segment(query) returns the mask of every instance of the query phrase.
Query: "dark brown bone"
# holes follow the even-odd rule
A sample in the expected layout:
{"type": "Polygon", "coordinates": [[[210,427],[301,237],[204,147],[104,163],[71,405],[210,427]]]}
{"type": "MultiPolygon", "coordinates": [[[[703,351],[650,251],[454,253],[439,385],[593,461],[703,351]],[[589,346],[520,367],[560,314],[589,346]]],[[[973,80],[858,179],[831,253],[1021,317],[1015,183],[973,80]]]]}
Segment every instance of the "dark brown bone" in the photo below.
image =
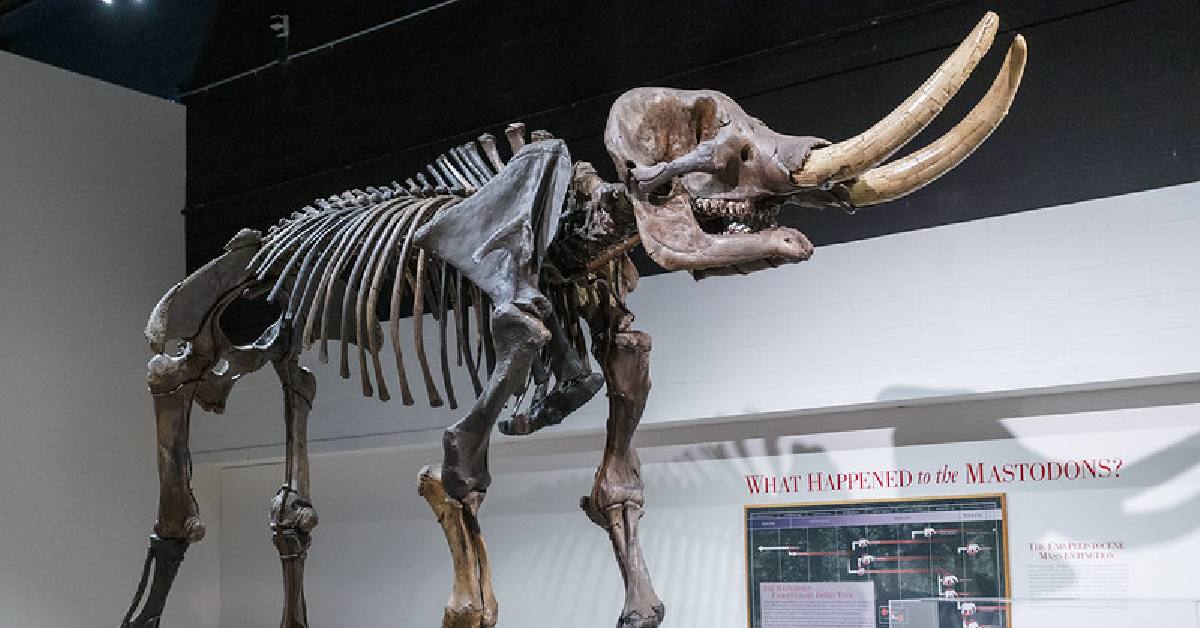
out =
{"type": "MultiPolygon", "coordinates": [[[[401,304],[411,286],[418,358],[433,405],[441,404],[423,347],[422,316],[428,307],[439,324],[442,377],[453,405],[446,334],[453,309],[456,358],[469,369],[477,398],[466,416],[445,431],[443,467],[423,473],[422,490],[441,521],[455,559],[455,591],[442,628],[493,627],[496,608],[477,514],[491,480],[487,459],[491,431],[505,402],[524,394],[533,366],[536,394],[528,420],[520,433],[554,424],[587,399],[599,382],[582,359],[584,318],[609,391],[608,439],[593,489],[582,505],[588,517],[607,531],[627,587],[619,628],[657,628],[666,612],[651,585],[637,533],[645,498],[633,440],[649,391],[650,336],[633,330],[624,297],[638,282],[626,252],[641,239],[654,259],[669,269],[688,269],[697,277],[750,272],[808,258],[813,248],[799,231],[769,227],[783,200],[807,207],[846,207],[886,201],[915,189],[950,169],[982,142],[1006,114],[1020,80],[1026,51],[1018,36],[998,80],[980,106],[946,136],[902,161],[864,171],[909,138],[916,122],[893,134],[871,132],[816,154],[823,140],[775,134],[719,92],[639,88],[617,99],[605,135],[622,183],[609,185],[582,163],[572,168],[564,143],[536,130],[526,146],[524,125],[512,125],[506,133],[515,155],[503,164],[491,136],[450,149],[413,179],[321,200],[271,228],[265,238],[244,230],[226,248],[231,253],[199,270],[162,299],[146,329],[154,353],[150,380],[159,428],[161,511],[137,598],[123,624],[127,628],[157,627],[166,595],[187,545],[202,535],[188,484],[187,424],[192,401],[221,412],[235,380],[273,361],[284,385],[287,423],[287,480],[271,507],[274,538],[284,564],[285,628],[306,628],[302,563],[316,518],[307,494],[306,419],[315,385],[294,360],[321,324],[321,359],[325,360],[331,330],[342,343],[342,373],[348,375],[347,344],[356,343],[365,394],[372,391],[365,355],[369,352],[381,399],[388,397],[381,370],[377,308],[382,282],[392,276],[391,331],[404,403],[412,404],[397,336],[401,304]],[[288,302],[281,317],[251,345],[233,348],[214,322],[231,299],[263,297],[288,302]],[[179,355],[166,353],[172,337],[189,341],[179,355]],[[471,347],[469,307],[475,309],[477,346],[471,347]],[[130,620],[148,584],[151,590],[142,614],[130,620]],[[477,370],[486,362],[489,379],[481,381],[477,370]],[[416,246],[416,269],[408,267],[416,246]]],[[[973,66],[997,20],[989,14],[972,40],[944,68],[973,66]]],[[[875,127],[905,126],[905,107],[875,127]]],[[[931,99],[953,91],[935,74],[931,99]]]]}

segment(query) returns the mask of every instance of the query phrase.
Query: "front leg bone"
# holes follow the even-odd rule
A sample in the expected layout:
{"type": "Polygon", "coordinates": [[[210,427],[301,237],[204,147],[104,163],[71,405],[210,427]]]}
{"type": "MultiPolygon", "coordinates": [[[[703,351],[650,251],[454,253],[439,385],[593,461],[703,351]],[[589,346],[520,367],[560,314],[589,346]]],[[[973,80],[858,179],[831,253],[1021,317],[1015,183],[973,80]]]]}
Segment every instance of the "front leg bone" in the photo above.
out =
{"type": "Polygon", "coordinates": [[[444,612],[442,628],[489,628],[497,624],[497,604],[491,584],[491,574],[485,545],[477,519],[478,509],[484,493],[473,492],[461,500],[451,497],[446,491],[441,479],[442,468],[434,466],[426,466],[421,470],[419,478],[419,492],[428,502],[444,532],[452,556],[454,572],[454,586],[444,612]]]}
{"type": "Polygon", "coordinates": [[[496,625],[497,605],[492,591],[490,569],[477,515],[491,478],[488,468],[488,448],[491,431],[506,401],[525,384],[533,360],[550,335],[539,318],[528,312],[536,308],[530,303],[505,303],[496,307],[492,314],[490,324],[498,357],[495,370],[484,387],[482,393],[465,417],[446,430],[443,438],[444,462],[442,467],[426,467],[420,475],[420,491],[429,503],[443,529],[452,554],[455,583],[443,620],[443,628],[486,628],[496,625]]]}
{"type": "Polygon", "coordinates": [[[625,584],[625,603],[618,621],[618,628],[657,628],[665,617],[665,607],[655,592],[643,557],[638,534],[638,526],[644,506],[644,487],[640,474],[640,461],[631,441],[640,421],[650,387],[649,370],[650,335],[636,331],[618,331],[610,344],[600,333],[593,344],[608,384],[609,406],[606,447],[591,494],[581,499],[581,507],[591,520],[608,532],[625,584]]]}

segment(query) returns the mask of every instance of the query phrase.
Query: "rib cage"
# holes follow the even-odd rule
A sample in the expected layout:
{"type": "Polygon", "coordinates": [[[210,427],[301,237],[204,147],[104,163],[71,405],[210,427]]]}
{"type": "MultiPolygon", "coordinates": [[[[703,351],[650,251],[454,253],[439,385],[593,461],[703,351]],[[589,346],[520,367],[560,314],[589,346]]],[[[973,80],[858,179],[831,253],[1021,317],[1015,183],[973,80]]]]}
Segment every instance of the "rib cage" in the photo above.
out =
{"type": "Polygon", "coordinates": [[[350,378],[350,342],[357,346],[358,368],[365,396],[377,395],[382,402],[391,399],[379,355],[384,345],[378,306],[381,295],[390,294],[389,328],[403,404],[414,404],[399,333],[402,302],[411,297],[415,351],[429,403],[436,408],[447,401],[452,409],[458,405],[450,375],[450,350],[447,337],[449,314],[453,314],[456,364],[467,367],[476,396],[482,392],[480,369],[485,363],[490,376],[495,360],[488,322],[491,307],[485,294],[451,267],[411,242],[417,230],[440,211],[453,206],[490,181],[504,167],[490,135],[443,153],[421,173],[401,184],[355,190],[327,199],[320,199],[269,229],[248,268],[262,287],[271,286],[266,298],[282,307],[282,320],[290,326],[305,350],[318,343],[321,362],[328,362],[330,338],[341,342],[340,375],[350,378]],[[423,314],[430,310],[439,328],[439,353],[445,400],[438,389],[424,345],[423,314]],[[472,345],[471,317],[476,328],[472,345]],[[479,156],[480,145],[488,159],[479,156]]]}

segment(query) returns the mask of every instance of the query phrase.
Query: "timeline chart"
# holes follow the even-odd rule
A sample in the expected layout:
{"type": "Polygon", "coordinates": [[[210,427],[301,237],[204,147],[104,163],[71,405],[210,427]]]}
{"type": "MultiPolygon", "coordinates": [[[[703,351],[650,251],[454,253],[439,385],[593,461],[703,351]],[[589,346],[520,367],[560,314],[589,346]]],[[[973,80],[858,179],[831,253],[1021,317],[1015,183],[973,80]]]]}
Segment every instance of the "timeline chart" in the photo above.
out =
{"type": "Polygon", "coordinates": [[[891,601],[936,598],[949,601],[940,605],[938,625],[958,628],[973,624],[981,628],[1007,626],[1008,614],[1003,605],[979,605],[969,599],[1007,597],[1008,588],[1005,498],[1000,494],[992,495],[781,505],[746,506],[745,515],[749,628],[788,628],[800,625],[824,625],[842,628],[874,628],[905,625],[905,618],[892,615],[891,601]]]}

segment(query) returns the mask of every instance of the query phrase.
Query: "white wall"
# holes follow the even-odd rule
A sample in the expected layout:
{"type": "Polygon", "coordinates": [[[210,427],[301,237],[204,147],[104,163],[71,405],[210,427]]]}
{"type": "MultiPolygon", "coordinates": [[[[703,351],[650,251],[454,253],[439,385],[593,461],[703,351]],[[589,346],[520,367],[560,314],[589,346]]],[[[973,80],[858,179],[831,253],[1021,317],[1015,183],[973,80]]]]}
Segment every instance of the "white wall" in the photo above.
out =
{"type": "MultiPolygon", "coordinates": [[[[146,317],[159,296],[183,274],[183,233],[185,113],[179,106],[0,52],[0,296],[0,501],[0,627],[117,625],[133,593],[155,512],[157,495],[153,417],[144,379],[147,350],[141,335],[146,317]]],[[[217,602],[217,539],[192,551],[178,585],[179,593],[165,624],[174,628],[215,626],[217,602]]],[[[199,472],[201,506],[218,522],[215,471],[199,472]]]]}
{"type": "MultiPolygon", "coordinates": [[[[743,518],[745,504],[1007,492],[1011,577],[1014,597],[1200,598],[1189,557],[1200,554],[1200,402],[1200,385],[1163,387],[1153,386],[1119,395],[1091,393],[1034,397],[1021,404],[967,401],[834,417],[865,429],[791,436],[800,422],[783,420],[726,426],[722,441],[707,441],[704,431],[659,430],[642,439],[648,502],[641,535],[657,590],[668,606],[667,625],[712,628],[746,625],[743,518]],[[1107,456],[1124,460],[1120,478],[986,486],[944,485],[885,490],[763,496],[748,494],[743,475],[893,469],[962,468],[965,462],[1030,462],[1107,456]],[[1127,547],[1101,571],[1085,560],[1054,563],[1058,584],[1048,588],[1034,584],[1047,565],[1028,545],[1032,542],[1119,541],[1127,547]],[[948,416],[991,426],[994,436],[988,441],[907,445],[915,424],[937,424],[948,416]]],[[[416,626],[436,626],[451,583],[449,555],[437,523],[414,489],[418,468],[439,457],[435,447],[318,456],[313,463],[313,496],[321,518],[308,564],[310,618],[317,626],[378,626],[396,622],[416,626]]],[[[622,604],[622,587],[606,536],[579,512],[577,499],[588,491],[598,456],[598,438],[569,438],[535,445],[503,444],[494,451],[496,478],[481,514],[501,608],[501,626],[569,625],[574,628],[611,627],[622,604]]],[[[276,620],[281,594],[276,556],[265,532],[264,506],[283,473],[278,464],[225,468],[222,472],[222,628],[251,628],[276,620]]],[[[1061,624],[1027,621],[1026,628],[1047,628],[1061,624]]]]}
{"type": "MultiPolygon", "coordinates": [[[[697,283],[682,273],[645,278],[630,302],[640,328],[654,335],[651,374],[655,384],[644,419],[651,424],[885,403],[891,405],[946,395],[989,394],[1068,386],[1106,387],[1144,378],[1200,377],[1200,212],[1200,182],[820,248],[810,262],[744,277],[716,278],[697,283]]],[[[318,374],[319,388],[311,434],[316,452],[438,442],[441,429],[460,413],[362,399],[358,381],[346,381],[308,356],[318,374]]],[[[278,453],[283,434],[277,381],[266,372],[246,378],[232,394],[227,416],[196,422],[196,447],[205,462],[250,459],[278,453]]],[[[593,430],[603,426],[604,406],[597,400],[572,417],[558,430],[593,430]]],[[[889,208],[861,211],[864,222],[889,208]]],[[[470,389],[460,371],[457,390],[470,389]]]]}
{"type": "MultiPolygon", "coordinates": [[[[669,605],[669,625],[725,628],[745,623],[741,506],[766,500],[746,495],[742,474],[992,460],[1061,459],[1077,455],[1122,456],[1134,471],[1111,483],[1025,485],[1002,489],[1010,492],[1013,594],[1083,595],[1090,590],[1086,565],[1067,565],[1069,586],[1047,591],[1034,586],[1028,542],[1120,537],[1131,546],[1122,558],[1130,573],[1120,593],[1137,598],[1200,597],[1200,587],[1177,558],[1200,551],[1200,427],[1200,264],[1199,184],[1191,184],[823,248],[810,263],[752,276],[693,282],[684,274],[647,278],[632,300],[640,325],[656,338],[651,372],[655,383],[640,437],[649,502],[643,537],[660,592],[669,605]]],[[[360,399],[357,381],[342,381],[332,370],[315,364],[320,384],[312,431],[314,497],[321,518],[309,566],[310,616],[316,625],[371,626],[401,618],[414,625],[436,625],[451,580],[442,534],[413,487],[418,468],[439,459],[439,432],[457,413],[360,399]]],[[[561,428],[525,440],[503,439],[493,448],[496,476],[483,513],[505,625],[610,626],[621,603],[620,583],[605,536],[578,512],[578,497],[587,492],[602,443],[602,407],[595,402],[561,428]]],[[[221,465],[221,626],[239,628],[276,620],[281,596],[276,555],[266,537],[265,508],[283,473],[274,461],[282,431],[276,381],[258,374],[234,392],[227,416],[198,420],[197,439],[205,460],[221,465]]],[[[934,495],[977,491],[953,486],[822,498],[934,495]]]]}

